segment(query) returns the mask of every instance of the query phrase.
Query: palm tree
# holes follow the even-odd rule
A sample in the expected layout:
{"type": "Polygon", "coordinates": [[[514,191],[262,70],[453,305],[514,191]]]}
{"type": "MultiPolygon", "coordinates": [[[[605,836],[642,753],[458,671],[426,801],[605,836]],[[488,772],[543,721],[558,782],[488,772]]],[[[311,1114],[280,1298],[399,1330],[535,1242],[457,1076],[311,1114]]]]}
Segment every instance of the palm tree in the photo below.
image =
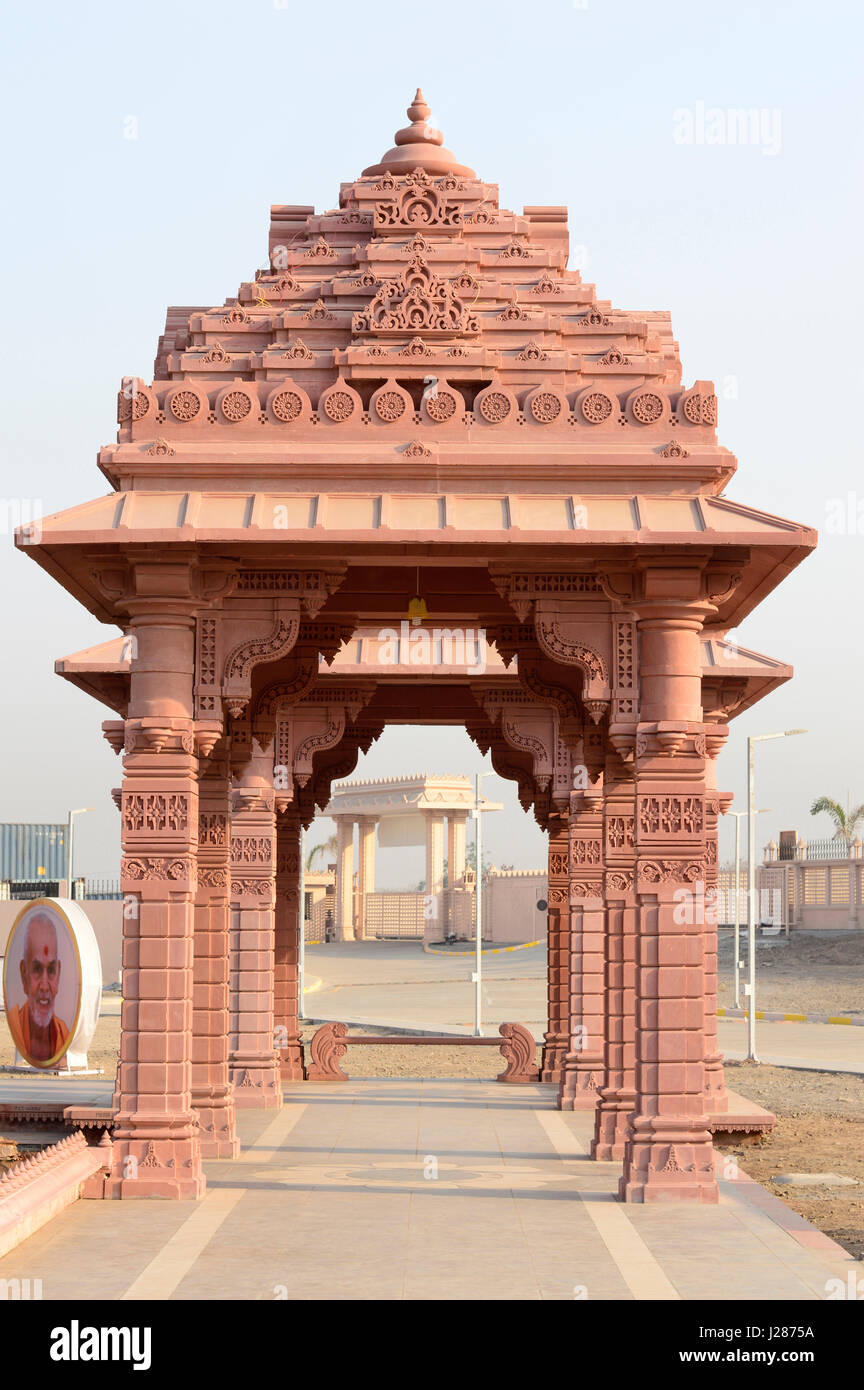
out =
{"type": "Polygon", "coordinates": [[[311,872],[318,857],[323,856],[325,865],[330,857],[336,854],[338,842],[338,836],[334,833],[326,840],[314,846],[309,852],[306,859],[306,869],[311,872]]]}
{"type": "Polygon", "coordinates": [[[847,853],[851,852],[851,845],[856,836],[856,832],[864,819],[864,804],[860,804],[850,810],[844,810],[840,803],[828,797],[822,796],[815,799],[811,806],[811,815],[827,813],[835,826],[832,839],[845,841],[847,853]]]}

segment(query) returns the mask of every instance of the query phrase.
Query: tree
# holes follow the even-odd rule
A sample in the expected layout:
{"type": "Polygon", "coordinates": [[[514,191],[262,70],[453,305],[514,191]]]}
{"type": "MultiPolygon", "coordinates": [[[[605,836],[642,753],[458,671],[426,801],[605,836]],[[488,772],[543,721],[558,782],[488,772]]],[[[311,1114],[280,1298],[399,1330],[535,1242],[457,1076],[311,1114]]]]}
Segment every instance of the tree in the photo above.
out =
{"type": "Polygon", "coordinates": [[[815,799],[811,806],[811,815],[829,814],[834,826],[833,840],[844,840],[848,854],[850,851],[852,842],[856,837],[856,832],[864,820],[864,804],[860,804],[850,810],[844,810],[840,803],[824,795],[815,799]]]}
{"type": "MultiPolygon", "coordinates": [[[[473,842],[467,846],[465,857],[466,870],[476,871],[476,844],[473,842]]],[[[490,866],[490,861],[488,853],[485,849],[482,856],[482,883],[484,887],[490,866]]]]}
{"type": "Polygon", "coordinates": [[[316,845],[308,852],[306,860],[306,869],[311,872],[318,857],[323,856],[325,865],[331,856],[335,856],[338,844],[338,836],[334,833],[326,840],[316,845]]]}

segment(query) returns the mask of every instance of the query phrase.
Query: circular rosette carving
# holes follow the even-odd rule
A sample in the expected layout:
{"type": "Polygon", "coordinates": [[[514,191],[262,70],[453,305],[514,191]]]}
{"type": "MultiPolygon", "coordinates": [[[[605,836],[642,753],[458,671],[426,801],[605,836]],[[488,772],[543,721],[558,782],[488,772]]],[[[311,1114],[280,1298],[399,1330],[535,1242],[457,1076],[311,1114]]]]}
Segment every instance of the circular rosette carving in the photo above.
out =
{"type": "Polygon", "coordinates": [[[413,402],[409,394],[391,378],[373,393],[370,403],[370,415],[375,422],[387,425],[411,421],[413,414],[413,402]]]}
{"type": "Polygon", "coordinates": [[[664,392],[653,386],[642,386],[631,392],[627,399],[627,408],[632,420],[638,425],[654,425],[669,418],[669,402],[664,392]]]}
{"type": "Polygon", "coordinates": [[[516,422],[519,412],[518,403],[514,395],[498,382],[491,384],[478,394],[475,401],[475,416],[478,421],[492,426],[516,422]]]}
{"type": "Polygon", "coordinates": [[[117,397],[117,416],[118,424],[127,427],[147,417],[153,418],[158,408],[157,399],[154,393],[137,378],[125,378],[117,397]]]}
{"type": "Polygon", "coordinates": [[[318,414],[322,423],[343,424],[348,421],[359,422],[362,416],[362,402],[359,394],[340,377],[335,383],[324,391],[319,399],[318,414]]]}
{"type": "Polygon", "coordinates": [[[272,421],[278,424],[295,424],[307,421],[311,413],[311,405],[307,393],[289,378],[273,388],[267,398],[267,412],[272,421]]]}
{"type": "Polygon", "coordinates": [[[717,398],[713,392],[701,389],[705,382],[682,393],[678,399],[677,412],[681,422],[696,426],[705,425],[713,428],[717,421],[717,398]]]}
{"type": "Polygon", "coordinates": [[[236,381],[221,390],[217,397],[217,410],[219,417],[227,424],[248,424],[254,422],[261,407],[254,388],[250,383],[236,381]]]}
{"type": "Polygon", "coordinates": [[[206,422],[209,408],[207,393],[188,381],[184,381],[171,389],[166,397],[164,410],[167,418],[182,424],[202,424],[206,422]]]}
{"type": "Polygon", "coordinates": [[[531,390],[525,399],[524,413],[527,420],[538,425],[565,424],[569,416],[569,408],[566,396],[551,385],[543,384],[531,390]]]}
{"type": "Polygon", "coordinates": [[[575,413],[578,419],[590,425],[600,425],[609,423],[617,417],[619,409],[617,396],[608,390],[592,386],[581,392],[577,398],[575,413]]]}
{"type": "Polygon", "coordinates": [[[446,424],[461,420],[465,409],[464,397],[448,383],[444,382],[430,388],[424,394],[422,402],[422,413],[424,419],[436,425],[446,424]]]}

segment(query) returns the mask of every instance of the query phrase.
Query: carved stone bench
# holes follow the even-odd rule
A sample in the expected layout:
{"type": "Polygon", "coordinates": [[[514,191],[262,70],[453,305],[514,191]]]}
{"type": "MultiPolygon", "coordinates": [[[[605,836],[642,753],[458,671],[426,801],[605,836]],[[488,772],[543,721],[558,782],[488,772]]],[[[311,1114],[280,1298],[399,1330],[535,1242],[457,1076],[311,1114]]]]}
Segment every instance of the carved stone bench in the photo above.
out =
{"type": "Polygon", "coordinates": [[[517,1023],[503,1022],[499,1028],[500,1037],[485,1037],[442,1035],[427,1036],[348,1034],[348,1025],[342,1022],[323,1024],[314,1034],[309,1045],[311,1059],[307,1069],[307,1080],[319,1082],[342,1082],[350,1079],[339,1064],[349,1045],[472,1046],[498,1047],[508,1066],[494,1079],[505,1084],[526,1084],[538,1082],[539,1070],[535,1063],[536,1043],[528,1029],[517,1023]]]}

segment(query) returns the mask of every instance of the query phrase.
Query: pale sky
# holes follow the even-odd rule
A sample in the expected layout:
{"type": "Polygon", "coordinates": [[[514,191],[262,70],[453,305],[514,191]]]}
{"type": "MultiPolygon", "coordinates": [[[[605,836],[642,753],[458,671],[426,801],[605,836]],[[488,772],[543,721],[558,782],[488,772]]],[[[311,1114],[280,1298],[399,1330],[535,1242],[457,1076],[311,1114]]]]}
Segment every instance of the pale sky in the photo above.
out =
{"type": "MultiPolygon", "coordinates": [[[[150,376],[167,304],[219,304],[265,260],[271,202],[336,206],[339,186],[387,150],[419,83],[455,155],[500,186],[501,205],[568,204],[574,264],[619,308],[670,309],[687,381],[707,377],[718,384],[720,438],[740,460],[728,496],[820,528],[821,548],[737,631],[738,642],[795,664],[796,680],[736,722],[720,767],[720,788],[743,795],[746,734],[805,726],[808,736],[764,745],[758,753],[759,844],[789,827],[811,838],[830,829],[808,816],[815,795],[864,800],[860,727],[861,645],[858,634],[864,527],[861,455],[861,15],[850,4],[659,3],[551,0],[406,4],[333,0],[326,9],[286,0],[199,0],[23,5],[7,12],[0,71],[6,216],[3,220],[3,430],[0,580],[5,601],[1,820],[62,820],[70,806],[99,808],[79,821],[79,872],[116,875],[119,819],[108,794],[121,772],[98,727],[109,712],[53,675],[54,658],[112,636],[9,541],[15,511],[39,503],[46,514],[105,492],[95,451],[114,438],[115,397],[122,375],[150,376]],[[730,114],[743,107],[758,114],[743,144],[730,114]]],[[[475,770],[482,761],[462,731],[392,731],[357,767],[360,776],[475,770]]],[[[509,808],[486,819],[492,859],[532,867],[543,862],[542,838],[504,782],[490,780],[486,789],[509,808]]],[[[731,853],[733,826],[721,824],[721,858],[731,853]]]]}

